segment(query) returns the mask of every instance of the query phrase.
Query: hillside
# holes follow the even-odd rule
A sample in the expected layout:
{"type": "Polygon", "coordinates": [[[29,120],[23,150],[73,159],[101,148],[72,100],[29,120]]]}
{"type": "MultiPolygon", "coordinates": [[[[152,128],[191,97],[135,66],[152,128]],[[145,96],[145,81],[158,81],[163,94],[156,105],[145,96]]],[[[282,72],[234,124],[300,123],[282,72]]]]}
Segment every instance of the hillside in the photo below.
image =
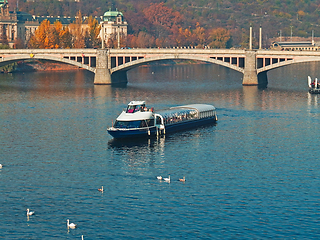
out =
{"type": "MultiPolygon", "coordinates": [[[[303,37],[310,37],[313,29],[315,38],[320,36],[320,1],[310,0],[294,0],[290,1],[272,0],[169,0],[165,1],[155,0],[80,0],[80,2],[76,2],[69,0],[60,1],[56,0],[34,0],[34,2],[23,0],[19,0],[19,10],[36,15],[45,16],[75,16],[79,9],[83,15],[101,16],[106,11],[110,8],[117,9],[122,12],[129,25],[129,34],[138,36],[139,32],[143,32],[157,39],[165,36],[176,27],[185,31],[189,30],[192,32],[196,30],[197,26],[202,28],[206,31],[220,27],[229,30],[231,37],[228,47],[235,46],[246,47],[250,23],[253,27],[255,40],[254,44],[258,44],[258,36],[260,24],[262,26],[263,32],[263,47],[269,47],[271,38],[279,37],[280,29],[283,37],[290,36],[292,31],[292,36],[303,37]],[[164,1],[164,5],[168,11],[164,15],[170,14],[175,16],[174,19],[165,20],[159,23],[159,18],[152,17],[153,13],[149,10],[150,4],[158,4],[164,1]],[[173,21],[167,24],[163,22],[166,21],[173,21]]],[[[12,7],[16,5],[16,0],[9,1],[12,7]]]]}

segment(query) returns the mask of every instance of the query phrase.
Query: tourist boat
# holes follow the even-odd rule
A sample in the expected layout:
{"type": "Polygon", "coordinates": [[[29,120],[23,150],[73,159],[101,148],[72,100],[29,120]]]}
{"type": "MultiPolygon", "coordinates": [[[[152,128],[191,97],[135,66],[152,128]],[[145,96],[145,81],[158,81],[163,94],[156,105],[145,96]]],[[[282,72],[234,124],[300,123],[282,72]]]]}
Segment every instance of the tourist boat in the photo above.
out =
{"type": "Polygon", "coordinates": [[[320,83],[316,77],[312,82],[312,80],[310,76],[308,76],[308,81],[309,93],[316,94],[320,94],[320,83]]]}
{"type": "Polygon", "coordinates": [[[140,137],[157,136],[180,130],[196,127],[211,123],[215,123],[217,119],[216,111],[214,105],[202,104],[195,104],[173,107],[168,109],[155,112],[153,108],[147,108],[144,101],[131,101],[126,108],[117,118],[113,126],[107,129],[108,133],[115,138],[140,137]]]}

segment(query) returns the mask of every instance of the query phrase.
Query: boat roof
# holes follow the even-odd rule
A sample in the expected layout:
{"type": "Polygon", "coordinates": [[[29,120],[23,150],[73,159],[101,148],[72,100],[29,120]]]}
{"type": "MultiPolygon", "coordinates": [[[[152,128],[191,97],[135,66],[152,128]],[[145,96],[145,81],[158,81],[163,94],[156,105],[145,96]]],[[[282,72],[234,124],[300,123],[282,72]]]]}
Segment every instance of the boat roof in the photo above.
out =
{"type": "Polygon", "coordinates": [[[127,105],[141,105],[145,104],[145,101],[132,101],[127,105]]]}
{"type": "Polygon", "coordinates": [[[203,104],[189,104],[191,105],[186,105],[182,106],[172,107],[169,109],[160,110],[155,113],[159,114],[164,117],[169,117],[181,115],[189,113],[196,111],[196,112],[213,111],[215,110],[215,107],[213,105],[203,104]]]}
{"type": "Polygon", "coordinates": [[[148,111],[146,112],[140,112],[140,111],[133,113],[126,113],[124,110],[117,118],[116,120],[119,121],[132,121],[143,120],[152,119],[153,117],[153,112],[148,111]]]}
{"type": "Polygon", "coordinates": [[[191,105],[186,105],[174,107],[169,108],[172,109],[176,109],[181,108],[194,109],[200,112],[215,110],[215,107],[213,105],[205,104],[189,104],[191,105]]]}

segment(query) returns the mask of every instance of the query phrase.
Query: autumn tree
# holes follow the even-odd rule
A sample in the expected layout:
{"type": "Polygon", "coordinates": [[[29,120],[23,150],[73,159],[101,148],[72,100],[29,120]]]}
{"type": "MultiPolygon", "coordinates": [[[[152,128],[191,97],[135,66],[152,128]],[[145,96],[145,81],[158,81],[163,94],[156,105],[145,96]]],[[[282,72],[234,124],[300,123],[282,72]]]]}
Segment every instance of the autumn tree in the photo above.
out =
{"type": "Polygon", "coordinates": [[[68,26],[64,26],[60,32],[59,36],[60,38],[60,47],[63,48],[72,48],[72,39],[73,39],[72,35],[69,30],[69,27],[68,26]]]}
{"type": "Polygon", "coordinates": [[[14,44],[14,48],[17,49],[21,49],[25,48],[25,44],[23,40],[19,38],[17,38],[16,40],[15,38],[14,44]]]}
{"type": "Polygon", "coordinates": [[[73,47],[76,48],[84,48],[85,46],[85,35],[84,30],[82,27],[82,15],[80,11],[79,11],[76,17],[76,18],[75,22],[70,24],[70,31],[73,37],[73,47]]]}
{"type": "Polygon", "coordinates": [[[71,42],[71,36],[70,34],[67,26],[63,27],[63,26],[60,21],[56,21],[54,24],[50,24],[50,23],[46,18],[40,25],[36,30],[35,32],[31,37],[27,45],[31,48],[43,48],[47,49],[60,48],[70,48],[72,47],[71,42]]]}
{"type": "Polygon", "coordinates": [[[137,46],[136,42],[137,38],[136,36],[132,34],[128,34],[126,40],[126,46],[132,48],[132,47],[136,47],[137,46]]]}
{"type": "Polygon", "coordinates": [[[137,47],[145,48],[150,47],[154,47],[155,42],[155,38],[151,35],[145,32],[141,31],[142,32],[139,32],[136,42],[137,43],[137,47]]]}
{"type": "Polygon", "coordinates": [[[190,30],[191,29],[187,29],[179,28],[177,33],[175,35],[174,33],[174,38],[176,45],[180,47],[182,46],[186,46],[190,45],[191,41],[191,38],[192,34],[190,30]]]}
{"type": "Polygon", "coordinates": [[[226,48],[228,42],[230,38],[230,34],[229,31],[223,28],[215,28],[217,29],[212,29],[209,34],[209,43],[208,45],[212,48],[226,48]]]}
{"type": "Polygon", "coordinates": [[[179,27],[183,21],[183,19],[182,15],[178,12],[173,11],[172,9],[165,6],[163,2],[162,2],[158,4],[154,3],[151,3],[150,6],[144,9],[143,12],[147,20],[153,24],[155,28],[155,34],[156,38],[160,38],[165,36],[168,35],[168,31],[170,34],[170,29],[175,25],[179,27]]]}
{"type": "Polygon", "coordinates": [[[90,16],[87,21],[88,25],[88,28],[85,35],[86,35],[85,39],[86,47],[91,48],[100,46],[101,42],[101,40],[99,36],[101,28],[98,21],[94,18],[91,16],[90,16]]]}
{"type": "Polygon", "coordinates": [[[54,32],[55,30],[47,19],[45,19],[36,30],[33,36],[32,35],[29,41],[29,47],[34,48],[46,48],[44,49],[54,48],[58,45],[57,44],[54,32]]]}
{"type": "Polygon", "coordinates": [[[195,39],[195,45],[200,46],[198,47],[203,47],[205,45],[206,39],[206,31],[202,26],[201,28],[200,23],[197,22],[196,27],[196,28],[193,32],[193,36],[195,39]]]}

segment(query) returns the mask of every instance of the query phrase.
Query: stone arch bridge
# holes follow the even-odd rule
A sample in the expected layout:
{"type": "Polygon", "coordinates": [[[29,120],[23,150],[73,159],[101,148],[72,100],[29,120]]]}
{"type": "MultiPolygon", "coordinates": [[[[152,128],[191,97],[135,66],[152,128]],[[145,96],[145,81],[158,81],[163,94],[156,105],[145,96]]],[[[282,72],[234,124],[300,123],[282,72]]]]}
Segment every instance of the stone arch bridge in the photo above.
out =
{"type": "Polygon", "coordinates": [[[234,70],[243,73],[242,85],[252,85],[267,84],[267,72],[272,69],[285,66],[291,64],[303,62],[320,61],[320,52],[314,51],[284,51],[262,50],[242,50],[220,49],[189,49],[172,48],[168,49],[0,49],[0,67],[17,61],[37,59],[53,61],[74,65],[95,73],[94,84],[112,84],[127,83],[127,77],[126,72],[131,69],[154,61],[174,59],[194,60],[217,64],[234,70]]]}

